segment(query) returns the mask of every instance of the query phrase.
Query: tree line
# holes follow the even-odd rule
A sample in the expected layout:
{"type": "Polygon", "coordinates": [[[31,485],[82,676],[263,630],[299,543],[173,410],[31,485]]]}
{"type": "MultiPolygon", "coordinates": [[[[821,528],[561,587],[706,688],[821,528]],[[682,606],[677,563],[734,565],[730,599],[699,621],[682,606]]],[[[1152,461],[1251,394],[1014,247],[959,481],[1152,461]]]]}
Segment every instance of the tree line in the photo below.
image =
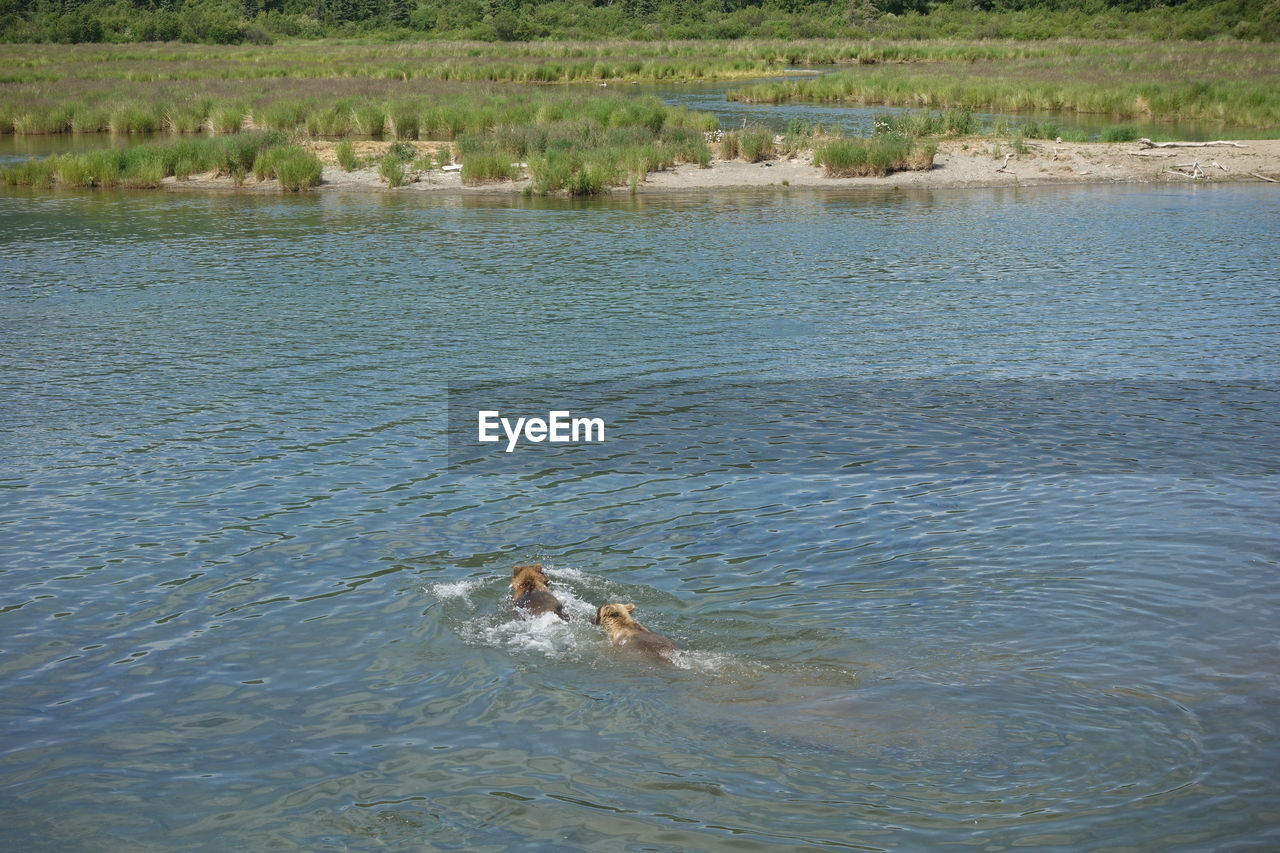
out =
{"type": "Polygon", "coordinates": [[[665,39],[928,38],[1000,38],[1039,39],[1061,37],[1208,39],[1224,36],[1269,41],[1280,38],[1280,0],[678,0],[344,0],[0,0],[0,40],[10,42],[107,42],[178,41],[201,43],[268,43],[279,39],[369,36],[392,40],[438,38],[502,41],[620,38],[647,40],[665,39]]]}

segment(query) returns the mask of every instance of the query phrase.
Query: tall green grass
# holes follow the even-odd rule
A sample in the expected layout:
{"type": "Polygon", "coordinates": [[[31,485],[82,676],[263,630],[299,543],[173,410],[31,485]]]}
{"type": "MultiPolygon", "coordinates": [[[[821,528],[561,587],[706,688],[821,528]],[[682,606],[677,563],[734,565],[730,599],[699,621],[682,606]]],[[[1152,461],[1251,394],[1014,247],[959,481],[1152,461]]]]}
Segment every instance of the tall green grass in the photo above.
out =
{"type": "Polygon", "coordinates": [[[750,163],[758,162],[772,158],[775,154],[774,143],[774,135],[770,129],[758,126],[750,126],[741,130],[738,135],[740,152],[743,160],[750,163]]]}
{"type": "Polygon", "coordinates": [[[258,181],[264,181],[274,178],[279,180],[282,188],[292,191],[297,191],[319,185],[321,178],[322,169],[319,159],[313,154],[295,145],[278,145],[257,150],[253,164],[253,171],[258,181]]]}
{"type": "Polygon", "coordinates": [[[833,139],[814,150],[814,165],[823,167],[828,177],[885,176],[897,171],[926,170],[932,168],[936,145],[924,144],[897,136],[882,136],[869,139],[833,139]]]}
{"type": "MultiPolygon", "coordinates": [[[[708,166],[712,157],[703,132],[716,127],[715,116],[666,105],[654,97],[636,97],[580,91],[540,90],[521,95],[503,91],[469,89],[442,99],[404,99],[389,105],[379,102],[277,101],[265,108],[248,108],[238,101],[220,110],[215,101],[210,113],[233,131],[211,139],[184,139],[174,143],[173,173],[187,175],[200,170],[213,157],[213,167],[241,181],[252,171],[260,177],[279,170],[269,157],[260,160],[263,133],[241,129],[247,124],[272,126],[273,147],[328,126],[338,109],[351,120],[341,125],[357,132],[389,128],[397,137],[409,126],[408,111],[418,116],[417,136],[455,142],[462,165],[462,179],[468,184],[517,179],[522,171],[512,164],[536,161],[544,165],[547,178],[533,183],[542,192],[595,192],[682,162],[708,166]],[[555,152],[572,154],[568,161],[555,152]]],[[[394,185],[405,179],[405,165],[419,156],[415,144],[397,138],[379,166],[383,179],[394,185]]],[[[354,146],[340,144],[335,153],[344,169],[357,168],[354,146]]],[[[772,136],[762,129],[753,144],[762,156],[769,156],[772,136]]],[[[449,145],[436,146],[436,158],[442,166],[453,159],[449,145]]]]}
{"type": "Polygon", "coordinates": [[[471,185],[516,180],[520,175],[520,168],[512,163],[510,155],[496,150],[475,150],[465,156],[462,163],[461,178],[464,185],[471,185]]]}
{"type": "Polygon", "coordinates": [[[406,165],[417,157],[417,149],[404,141],[397,141],[388,147],[387,151],[379,162],[379,173],[383,180],[387,181],[389,187],[394,188],[402,185],[407,181],[406,165]]]}
{"type": "Polygon", "coordinates": [[[279,133],[244,133],[236,136],[152,144],[125,149],[111,148],[79,154],[68,154],[27,162],[0,170],[0,182],[11,185],[89,187],[157,187],[167,177],[187,178],[194,174],[213,171],[242,180],[252,171],[261,180],[277,178],[285,189],[298,190],[318,185],[321,177],[321,165],[315,155],[285,141],[279,133]]]}
{"type": "Polygon", "coordinates": [[[339,164],[344,171],[351,172],[355,170],[359,164],[359,160],[355,153],[354,144],[349,140],[342,140],[335,148],[335,156],[339,164]]]}

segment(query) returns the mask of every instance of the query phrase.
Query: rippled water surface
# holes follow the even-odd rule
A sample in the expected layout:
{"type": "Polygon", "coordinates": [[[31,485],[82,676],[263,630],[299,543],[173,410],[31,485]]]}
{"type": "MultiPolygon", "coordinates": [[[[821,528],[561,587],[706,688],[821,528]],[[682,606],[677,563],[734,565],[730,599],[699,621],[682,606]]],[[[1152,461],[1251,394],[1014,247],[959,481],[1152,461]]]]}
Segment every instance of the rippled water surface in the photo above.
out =
{"type": "Polygon", "coordinates": [[[10,850],[736,850],[809,848],[1264,849],[1280,845],[1280,696],[1276,619],[1280,590],[1277,242],[1280,196],[1266,186],[843,193],[765,192],[578,202],[323,193],[299,197],[109,192],[0,194],[0,840],[10,850]],[[497,449],[458,446],[463,403],[532,394],[606,406],[613,437],[597,447],[497,449]],[[595,606],[616,600],[683,648],[672,667],[619,657],[589,620],[595,606]],[[572,620],[515,621],[508,606],[511,565],[541,559],[572,620]]]}

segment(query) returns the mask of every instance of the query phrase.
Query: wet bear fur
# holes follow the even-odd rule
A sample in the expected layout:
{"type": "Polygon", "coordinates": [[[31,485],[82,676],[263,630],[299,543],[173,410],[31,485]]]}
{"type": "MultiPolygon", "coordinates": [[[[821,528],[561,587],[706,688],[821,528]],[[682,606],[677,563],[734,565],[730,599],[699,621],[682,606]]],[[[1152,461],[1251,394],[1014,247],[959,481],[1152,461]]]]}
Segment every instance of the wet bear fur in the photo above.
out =
{"type": "Polygon", "coordinates": [[[631,616],[635,608],[634,604],[611,603],[599,606],[592,624],[600,625],[608,635],[613,646],[637,654],[654,663],[673,664],[671,657],[680,648],[667,637],[649,630],[631,616]]]}
{"type": "Polygon", "coordinates": [[[519,615],[536,616],[546,613],[553,613],[562,620],[568,621],[569,617],[565,612],[562,604],[549,589],[548,581],[541,564],[519,564],[514,567],[512,583],[514,606],[519,615]]]}

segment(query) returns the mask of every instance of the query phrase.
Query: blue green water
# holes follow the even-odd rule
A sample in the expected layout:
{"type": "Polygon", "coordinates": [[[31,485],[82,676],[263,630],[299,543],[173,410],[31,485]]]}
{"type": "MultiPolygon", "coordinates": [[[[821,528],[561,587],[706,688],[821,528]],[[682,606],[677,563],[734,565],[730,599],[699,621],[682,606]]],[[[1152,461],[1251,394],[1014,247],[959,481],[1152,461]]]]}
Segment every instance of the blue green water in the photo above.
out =
{"type": "Polygon", "coordinates": [[[763,191],[577,202],[327,193],[299,196],[106,192],[0,193],[0,848],[16,850],[311,850],[1126,849],[1268,849],[1280,844],[1280,678],[1277,674],[1280,306],[1275,262],[1280,196],[1266,186],[969,190],[937,193],[763,191]],[[504,455],[460,446],[471,402],[494,399],[598,405],[609,411],[612,438],[600,446],[504,455]],[[654,668],[616,656],[587,616],[607,601],[635,602],[637,618],[684,648],[677,668],[654,668]],[[506,600],[511,565],[541,558],[573,621],[514,621],[506,600]]]}

